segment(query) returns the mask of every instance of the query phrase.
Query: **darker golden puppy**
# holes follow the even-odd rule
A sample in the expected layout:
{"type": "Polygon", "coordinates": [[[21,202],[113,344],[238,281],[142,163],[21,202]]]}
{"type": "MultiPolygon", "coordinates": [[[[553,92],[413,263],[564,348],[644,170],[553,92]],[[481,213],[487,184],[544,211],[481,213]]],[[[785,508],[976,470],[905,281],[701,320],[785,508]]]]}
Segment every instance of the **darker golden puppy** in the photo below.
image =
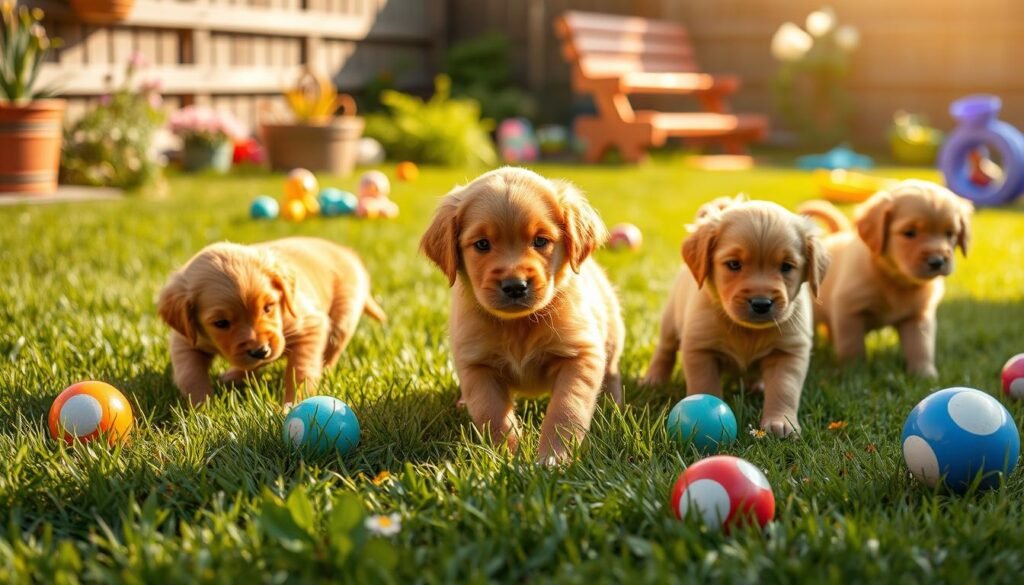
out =
{"type": "Polygon", "coordinates": [[[172,276],[160,295],[158,306],[160,317],[172,327],[171,354],[175,383],[194,405],[204,401],[211,391],[209,372],[214,356],[222,355],[231,367],[220,379],[226,382],[240,382],[247,373],[287,355],[285,404],[291,403],[306,384],[314,383],[325,367],[332,367],[353,335],[362,312],[382,321],[386,316],[370,295],[370,279],[355,252],[324,240],[312,238],[288,238],[250,246],[228,243],[213,244],[203,249],[172,276]]]}
{"type": "Polygon", "coordinates": [[[605,239],[606,228],[582,195],[568,183],[548,180],[523,168],[503,168],[483,175],[466,186],[456,188],[445,197],[421,242],[422,251],[443,271],[453,289],[450,319],[451,342],[463,399],[476,426],[513,450],[518,446],[519,425],[513,410],[513,396],[551,392],[550,404],[543,423],[538,458],[547,463],[566,459],[570,442],[581,439],[588,429],[602,386],[621,402],[621,385],[618,366],[625,334],[618,300],[605,274],[590,255],[605,239]]]}
{"type": "Polygon", "coordinates": [[[757,386],[763,384],[765,396],[761,427],[781,437],[799,431],[798,407],[812,347],[812,294],[816,294],[829,260],[817,238],[813,224],[771,202],[722,199],[702,207],[692,235],[683,242],[682,255],[687,266],[680,270],[663,315],[660,337],[644,383],[653,384],[668,383],[680,352],[689,395],[704,393],[722,396],[721,375],[726,370],[745,372],[751,369],[757,386]]]}
{"type": "Polygon", "coordinates": [[[887,326],[897,327],[909,372],[932,379],[938,375],[934,360],[937,307],[944,293],[943,278],[953,272],[954,249],[958,247],[966,257],[971,232],[970,221],[974,206],[943,187],[926,181],[907,180],[888,191],[879,192],[857,208],[853,226],[835,207],[825,202],[810,202],[800,208],[803,213],[823,220],[833,232],[823,240],[833,258],[833,267],[823,282],[820,301],[815,308],[815,320],[827,326],[839,359],[846,361],[865,355],[865,336],[868,331],[887,326]]]}

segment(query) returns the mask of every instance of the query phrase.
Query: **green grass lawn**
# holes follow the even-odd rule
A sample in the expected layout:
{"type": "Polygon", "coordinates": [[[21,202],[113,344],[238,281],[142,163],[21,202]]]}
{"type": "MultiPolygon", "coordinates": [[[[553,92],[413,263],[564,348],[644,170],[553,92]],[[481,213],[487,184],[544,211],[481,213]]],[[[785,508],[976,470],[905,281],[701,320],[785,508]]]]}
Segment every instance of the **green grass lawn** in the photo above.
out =
{"type": "MultiPolygon", "coordinates": [[[[679,244],[698,204],[710,198],[740,191],[791,206],[815,194],[810,175],[782,168],[709,174],[664,160],[638,168],[537,166],[543,175],[569,178],[583,188],[609,225],[630,220],[645,232],[644,248],[636,254],[597,253],[621,295],[628,331],[623,362],[627,405],[621,411],[602,399],[591,433],[576,462],[564,469],[537,468],[531,459],[545,403],[519,403],[528,430],[522,458],[505,458],[482,444],[456,401],[458,393],[447,343],[448,289],[442,275],[417,253],[418,240],[439,197],[472,172],[426,169],[417,183],[393,186],[403,214],[395,221],[366,222],[350,219],[257,223],[247,219],[248,200],[260,192],[279,194],[280,176],[173,177],[168,198],[54,206],[0,207],[0,520],[0,582],[211,582],[240,583],[336,580],[343,582],[693,582],[696,578],[741,582],[1016,582],[1024,572],[1024,480],[1019,470],[999,492],[954,497],[933,493],[909,479],[898,444],[904,418],[917,401],[939,387],[967,385],[998,394],[998,370],[1007,357],[1024,350],[1024,215],[1019,208],[979,212],[970,257],[958,263],[939,315],[937,384],[906,376],[894,332],[871,335],[869,363],[846,371],[833,365],[828,348],[818,348],[803,392],[803,440],[754,439],[746,430],[759,421],[761,396],[726,393],[741,426],[739,441],[727,451],[765,468],[777,501],[777,519],[764,534],[750,529],[726,537],[673,519],[666,501],[675,476],[698,457],[669,443],[663,424],[668,409],[685,394],[681,380],[662,390],[636,387],[654,347],[662,304],[679,263],[679,244]],[[223,389],[201,410],[188,410],[170,381],[167,329],[155,314],[154,299],[169,272],[211,241],[252,242],[296,234],[323,236],[359,250],[390,320],[386,327],[364,319],[352,344],[320,389],[351,404],[363,425],[362,443],[349,457],[301,458],[281,442],[280,365],[240,392],[223,389]],[[132,441],[122,448],[66,447],[47,438],[45,417],[58,391],[82,379],[100,379],[118,386],[133,403],[138,423],[132,441]],[[401,531],[392,538],[370,538],[362,527],[362,514],[401,514],[401,531]],[[833,420],[849,423],[842,430],[828,430],[833,420]]],[[[1024,405],[1007,404],[1018,421],[1024,420],[1024,405]]],[[[890,173],[938,178],[932,171],[890,173]]],[[[355,178],[324,183],[353,188],[355,178]]]]}

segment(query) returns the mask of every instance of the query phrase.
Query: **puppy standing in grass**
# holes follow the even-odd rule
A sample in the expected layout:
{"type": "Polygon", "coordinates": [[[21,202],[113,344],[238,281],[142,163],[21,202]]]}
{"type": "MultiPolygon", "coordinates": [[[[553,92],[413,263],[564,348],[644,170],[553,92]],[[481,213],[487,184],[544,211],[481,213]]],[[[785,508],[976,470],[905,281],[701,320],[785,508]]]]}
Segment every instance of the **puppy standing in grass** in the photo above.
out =
{"type": "Polygon", "coordinates": [[[868,331],[886,326],[897,327],[909,372],[932,379],[938,375],[934,359],[937,307],[944,294],[943,278],[953,271],[954,247],[966,255],[970,237],[970,222],[973,206],[944,187],[926,181],[907,180],[888,191],[878,192],[856,210],[853,227],[840,211],[827,202],[810,202],[801,207],[801,212],[824,221],[833,232],[823,240],[832,255],[834,266],[824,280],[819,302],[815,308],[815,320],[827,326],[839,360],[848,361],[865,355],[865,336],[868,331]]]}
{"type": "Polygon", "coordinates": [[[660,337],[644,382],[648,384],[667,384],[673,371],[677,354],[681,353],[688,395],[704,393],[722,396],[721,376],[725,370],[759,370],[762,379],[752,378],[756,385],[762,383],[765,395],[761,427],[780,437],[799,431],[798,414],[800,397],[809,362],[813,336],[811,294],[816,294],[829,262],[812,223],[771,202],[720,199],[701,208],[694,233],[683,242],[682,254],[687,266],[680,270],[663,315],[660,337]]]}
{"type": "Polygon", "coordinates": [[[313,238],[289,238],[253,245],[217,243],[203,249],[178,271],[174,273],[160,295],[158,309],[161,318],[174,330],[171,335],[171,357],[175,383],[194,406],[204,401],[212,390],[209,372],[214,356],[221,355],[231,366],[219,379],[232,383],[241,382],[247,373],[266,365],[287,354],[288,361],[285,376],[285,405],[292,403],[307,384],[314,384],[324,368],[332,367],[351,338],[363,312],[382,322],[386,316],[370,295],[370,278],[355,252],[325,240],[313,238]]]}
{"type": "Polygon", "coordinates": [[[581,439],[589,428],[599,392],[604,388],[621,404],[621,384],[618,365],[623,345],[624,329],[619,302],[604,272],[590,256],[606,237],[605,226],[581,194],[566,182],[550,181],[526,169],[503,168],[482,175],[467,186],[455,188],[444,198],[421,242],[422,251],[443,271],[453,289],[449,325],[452,348],[463,400],[476,426],[498,443],[504,441],[513,452],[518,446],[520,427],[513,410],[513,395],[534,395],[551,391],[551,399],[542,427],[538,457],[543,462],[565,461],[570,443],[581,439]]]}

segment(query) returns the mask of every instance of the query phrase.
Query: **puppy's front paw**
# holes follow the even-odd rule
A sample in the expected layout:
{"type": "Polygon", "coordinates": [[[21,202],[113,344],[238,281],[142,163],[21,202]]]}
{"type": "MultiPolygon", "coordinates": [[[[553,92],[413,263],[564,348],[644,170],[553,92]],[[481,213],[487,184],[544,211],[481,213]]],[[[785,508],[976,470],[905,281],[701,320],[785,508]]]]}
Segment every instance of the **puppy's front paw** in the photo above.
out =
{"type": "Polygon", "coordinates": [[[766,431],[777,437],[784,438],[791,436],[798,437],[801,431],[795,414],[787,416],[767,416],[762,419],[761,424],[761,428],[766,431]]]}
{"type": "Polygon", "coordinates": [[[640,386],[655,386],[667,384],[670,380],[671,372],[656,367],[652,367],[640,382],[640,386]]]}
{"type": "Polygon", "coordinates": [[[243,370],[232,368],[220,375],[219,379],[222,383],[233,386],[241,385],[245,380],[247,373],[243,370]]]}
{"type": "Polygon", "coordinates": [[[913,374],[921,378],[933,380],[938,378],[938,372],[934,364],[927,363],[925,364],[921,364],[908,366],[908,370],[913,374]]]}

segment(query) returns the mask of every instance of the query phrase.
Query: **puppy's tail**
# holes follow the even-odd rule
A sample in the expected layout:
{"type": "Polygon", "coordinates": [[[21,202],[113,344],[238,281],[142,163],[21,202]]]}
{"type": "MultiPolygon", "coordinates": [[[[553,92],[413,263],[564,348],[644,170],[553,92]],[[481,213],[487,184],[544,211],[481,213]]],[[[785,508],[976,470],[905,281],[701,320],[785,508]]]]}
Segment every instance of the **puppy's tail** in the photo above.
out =
{"type": "Polygon", "coordinates": [[[381,323],[387,323],[387,315],[377,302],[372,297],[368,297],[363,310],[364,313],[381,323]]]}
{"type": "Polygon", "coordinates": [[[843,231],[848,231],[852,229],[852,225],[849,219],[837,208],[832,204],[826,201],[820,200],[812,200],[801,204],[797,209],[797,213],[819,221],[823,223],[829,233],[835,233],[843,231]]]}

